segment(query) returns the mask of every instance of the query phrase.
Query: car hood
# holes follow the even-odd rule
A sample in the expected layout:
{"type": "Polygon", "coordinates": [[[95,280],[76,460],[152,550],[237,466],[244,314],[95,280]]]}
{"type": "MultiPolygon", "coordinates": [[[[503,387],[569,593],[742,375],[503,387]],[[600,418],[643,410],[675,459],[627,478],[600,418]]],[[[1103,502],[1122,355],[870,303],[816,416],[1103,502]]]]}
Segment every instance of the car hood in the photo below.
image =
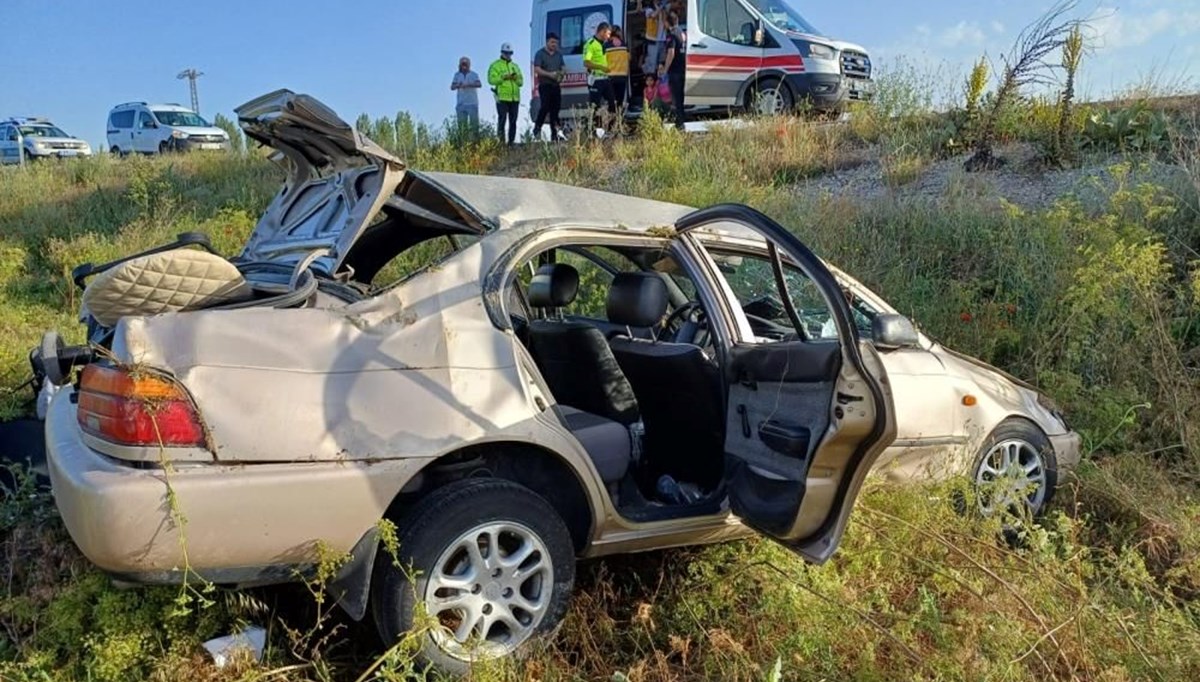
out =
{"type": "Polygon", "coordinates": [[[53,137],[27,136],[24,139],[26,143],[31,144],[35,142],[56,143],[87,143],[83,140],[70,137],[53,137]]]}
{"type": "Polygon", "coordinates": [[[785,33],[789,39],[794,40],[809,41],[827,45],[835,48],[840,51],[848,50],[867,54],[867,50],[862,46],[858,44],[833,38],[825,35],[789,31],[785,33]]]}
{"type": "Polygon", "coordinates": [[[404,174],[405,164],[352,127],[324,104],[311,96],[281,89],[252,100],[236,108],[239,124],[247,136],[278,151],[272,158],[286,169],[287,181],[262,216],[239,258],[243,261],[264,262],[295,267],[303,263],[328,276],[333,274],[370,220],[390,198],[404,174]]]}

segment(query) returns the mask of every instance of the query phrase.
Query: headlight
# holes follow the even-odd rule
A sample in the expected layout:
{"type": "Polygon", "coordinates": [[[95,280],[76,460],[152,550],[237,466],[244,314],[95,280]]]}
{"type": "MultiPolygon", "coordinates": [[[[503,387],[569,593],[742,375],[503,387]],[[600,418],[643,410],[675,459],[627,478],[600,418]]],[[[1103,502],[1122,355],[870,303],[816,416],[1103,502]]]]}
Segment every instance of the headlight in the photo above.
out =
{"type": "Polygon", "coordinates": [[[815,58],[831,60],[836,58],[836,49],[826,45],[814,43],[809,43],[809,56],[815,58]]]}
{"type": "Polygon", "coordinates": [[[177,130],[172,130],[171,135],[172,138],[183,139],[187,137],[187,134],[181,131],[177,130]]]}
{"type": "Polygon", "coordinates": [[[35,141],[33,146],[37,149],[45,149],[47,146],[46,142],[40,141],[35,141]]]}

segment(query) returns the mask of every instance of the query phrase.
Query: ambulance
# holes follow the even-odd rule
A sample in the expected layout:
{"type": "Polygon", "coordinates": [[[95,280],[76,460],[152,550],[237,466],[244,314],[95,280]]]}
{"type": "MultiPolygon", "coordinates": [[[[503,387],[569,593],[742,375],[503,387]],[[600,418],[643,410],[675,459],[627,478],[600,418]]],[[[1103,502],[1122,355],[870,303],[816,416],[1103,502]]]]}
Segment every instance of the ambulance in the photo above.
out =
{"type": "MultiPolygon", "coordinates": [[[[676,0],[666,3],[683,10],[682,20],[687,37],[685,105],[690,116],[719,111],[748,111],[763,114],[786,113],[805,103],[817,111],[840,112],[853,102],[870,100],[873,94],[872,61],[867,50],[856,44],[831,38],[807,21],[787,0],[676,0]]],[[[530,82],[536,83],[532,68],[532,56],[544,46],[548,33],[558,34],[567,72],[563,87],[563,119],[584,114],[588,104],[588,90],[582,54],[584,45],[602,21],[622,27],[631,55],[629,107],[635,114],[639,107],[646,39],[646,14],[638,8],[650,7],[654,0],[532,0],[530,82]]],[[[535,87],[532,111],[537,111],[535,87]]]]}

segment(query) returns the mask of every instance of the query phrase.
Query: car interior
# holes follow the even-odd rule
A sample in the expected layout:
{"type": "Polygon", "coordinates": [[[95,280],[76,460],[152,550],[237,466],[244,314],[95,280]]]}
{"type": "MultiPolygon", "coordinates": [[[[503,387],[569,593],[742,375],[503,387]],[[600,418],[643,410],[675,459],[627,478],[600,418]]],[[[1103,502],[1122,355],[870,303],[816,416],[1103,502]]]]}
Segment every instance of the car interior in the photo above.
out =
{"type": "Polygon", "coordinates": [[[723,383],[702,303],[695,299],[695,285],[671,256],[659,249],[578,246],[543,252],[523,269],[509,298],[520,303],[520,308],[509,307],[518,336],[529,351],[556,401],[559,417],[584,447],[622,514],[634,520],[647,520],[717,512],[723,495],[725,408],[723,383]]]}

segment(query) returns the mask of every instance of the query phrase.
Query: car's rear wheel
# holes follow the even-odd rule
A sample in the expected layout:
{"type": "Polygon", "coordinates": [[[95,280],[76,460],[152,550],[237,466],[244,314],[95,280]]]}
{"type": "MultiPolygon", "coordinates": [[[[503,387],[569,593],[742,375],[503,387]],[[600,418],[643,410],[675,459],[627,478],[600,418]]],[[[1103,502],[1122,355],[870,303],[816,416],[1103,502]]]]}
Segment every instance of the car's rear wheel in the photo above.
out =
{"type": "Polygon", "coordinates": [[[399,552],[396,558],[382,549],[376,561],[372,598],[373,615],[382,639],[389,645],[417,627],[422,661],[452,675],[468,672],[472,661],[521,655],[533,641],[553,634],[565,614],[574,580],[574,549],[567,527],[545,499],[523,486],[501,479],[472,479],[447,486],[430,494],[404,515],[397,532],[399,552]],[[422,631],[416,617],[420,606],[430,618],[428,631],[422,631]]]}
{"type": "Polygon", "coordinates": [[[1037,426],[1023,420],[1010,420],[1000,424],[983,445],[975,463],[973,474],[980,510],[987,515],[1006,512],[1020,514],[1026,511],[1038,515],[1052,499],[1057,482],[1057,464],[1053,447],[1046,435],[1037,426]]]}
{"type": "Polygon", "coordinates": [[[110,149],[110,153],[117,156],[124,156],[124,154],[121,150],[119,146],[113,145],[110,149]]]}

